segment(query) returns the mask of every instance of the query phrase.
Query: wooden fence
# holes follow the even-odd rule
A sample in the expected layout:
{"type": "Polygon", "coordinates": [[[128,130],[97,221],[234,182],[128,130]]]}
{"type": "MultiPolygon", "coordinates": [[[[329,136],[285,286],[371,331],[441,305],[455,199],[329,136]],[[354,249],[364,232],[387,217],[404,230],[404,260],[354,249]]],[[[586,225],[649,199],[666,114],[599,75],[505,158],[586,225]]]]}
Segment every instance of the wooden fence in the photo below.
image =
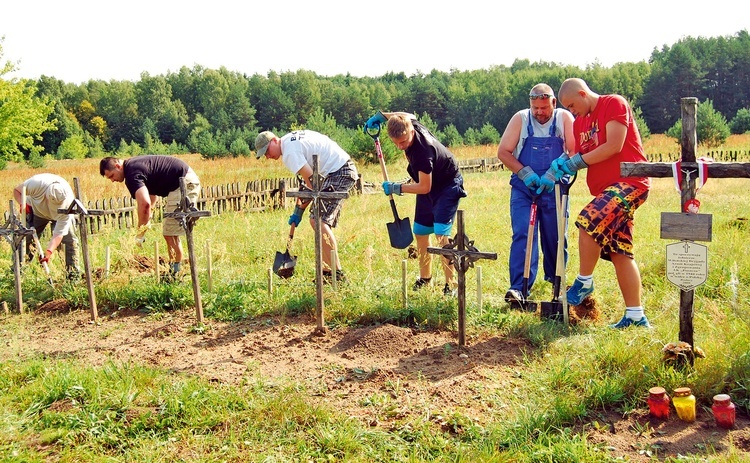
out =
{"type": "MultiPolygon", "coordinates": [[[[245,185],[239,182],[216,186],[203,186],[197,207],[201,210],[210,210],[214,216],[229,211],[259,212],[287,207],[290,199],[286,198],[286,190],[296,190],[299,184],[296,177],[248,181],[245,185]]],[[[89,232],[94,234],[106,227],[133,228],[137,221],[135,200],[129,197],[120,197],[85,202],[87,208],[105,210],[105,215],[86,217],[89,232]]],[[[462,173],[483,173],[503,170],[504,166],[498,158],[494,157],[464,160],[459,160],[459,167],[462,173]]],[[[750,158],[748,151],[711,151],[705,155],[718,162],[739,162],[750,158]]],[[[355,189],[357,194],[370,193],[382,191],[379,183],[365,183],[360,176],[355,189]]],[[[646,154],[649,162],[672,162],[681,158],[679,153],[671,154],[646,154]]],[[[153,220],[158,223],[163,217],[162,207],[157,207],[154,211],[153,220]]],[[[6,223],[9,215],[7,210],[3,215],[6,223]]],[[[49,234],[52,227],[48,227],[43,234],[49,234]]]]}

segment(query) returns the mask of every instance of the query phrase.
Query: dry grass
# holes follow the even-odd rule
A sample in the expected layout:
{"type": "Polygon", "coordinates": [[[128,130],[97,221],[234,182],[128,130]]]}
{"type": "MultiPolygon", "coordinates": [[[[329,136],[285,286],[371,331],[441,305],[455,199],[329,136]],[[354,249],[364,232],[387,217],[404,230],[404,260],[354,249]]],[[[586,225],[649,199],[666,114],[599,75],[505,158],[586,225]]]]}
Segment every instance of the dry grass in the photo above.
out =
{"type": "MultiPolygon", "coordinates": [[[[7,169],[0,171],[0,190],[6,205],[12,197],[12,189],[23,180],[37,173],[44,172],[56,173],[66,179],[73,185],[73,179],[78,178],[83,200],[118,198],[129,195],[123,185],[109,182],[99,175],[98,168],[99,159],[80,160],[48,161],[44,169],[32,169],[24,164],[10,163],[7,169]]],[[[289,177],[290,173],[286,170],[281,162],[275,162],[263,159],[257,160],[253,157],[226,158],[215,160],[204,160],[198,153],[178,156],[186,161],[199,175],[204,186],[223,185],[238,182],[242,183],[258,179],[289,177]]],[[[665,154],[679,152],[679,147],[671,138],[658,134],[650,136],[644,145],[646,152],[650,154],[658,153],[665,154]]],[[[452,150],[459,160],[496,157],[497,147],[493,145],[458,147],[452,150]]],[[[721,150],[735,150],[750,151],[750,134],[731,135],[721,150]]],[[[359,165],[364,180],[378,183],[382,179],[378,164],[359,165]]],[[[406,162],[402,159],[388,168],[394,177],[404,176],[405,172],[406,162]]],[[[697,154],[704,155],[708,153],[708,149],[699,147],[697,154]]]]}

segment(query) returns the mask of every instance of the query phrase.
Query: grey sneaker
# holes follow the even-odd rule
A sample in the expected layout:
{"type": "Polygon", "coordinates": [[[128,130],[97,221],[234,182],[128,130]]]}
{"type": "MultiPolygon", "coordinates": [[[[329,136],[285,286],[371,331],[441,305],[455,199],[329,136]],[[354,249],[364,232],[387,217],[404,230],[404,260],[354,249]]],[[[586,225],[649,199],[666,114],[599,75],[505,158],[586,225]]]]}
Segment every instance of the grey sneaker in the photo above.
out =
{"type": "Polygon", "coordinates": [[[573,305],[579,305],[585,297],[593,293],[594,289],[593,280],[590,287],[584,287],[582,282],[580,280],[576,279],[571,287],[567,290],[566,295],[568,304],[573,305]]]}

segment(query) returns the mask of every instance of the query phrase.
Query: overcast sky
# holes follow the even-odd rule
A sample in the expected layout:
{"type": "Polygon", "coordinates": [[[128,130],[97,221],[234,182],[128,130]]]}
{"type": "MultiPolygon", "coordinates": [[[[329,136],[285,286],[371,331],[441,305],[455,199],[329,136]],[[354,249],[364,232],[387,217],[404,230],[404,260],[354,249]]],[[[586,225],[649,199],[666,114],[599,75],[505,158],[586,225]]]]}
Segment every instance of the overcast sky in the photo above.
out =
{"type": "Polygon", "coordinates": [[[213,69],[222,68],[250,75],[306,69],[324,76],[343,74],[377,77],[392,71],[411,75],[417,72],[483,69],[496,65],[510,65],[517,59],[584,66],[598,62],[603,66],[648,60],[655,47],[670,46],[682,38],[731,36],[750,27],[750,15],[735,1],[675,2],[635,0],[618,2],[512,1],[510,6],[486,0],[432,1],[278,0],[274,2],[214,0],[204,2],[149,0],[118,2],[95,0],[6,1],[0,11],[0,36],[4,36],[2,61],[13,61],[19,70],[4,77],[38,78],[42,74],[77,84],[92,79],[138,81],[143,71],[155,76],[197,65],[213,69]]]}

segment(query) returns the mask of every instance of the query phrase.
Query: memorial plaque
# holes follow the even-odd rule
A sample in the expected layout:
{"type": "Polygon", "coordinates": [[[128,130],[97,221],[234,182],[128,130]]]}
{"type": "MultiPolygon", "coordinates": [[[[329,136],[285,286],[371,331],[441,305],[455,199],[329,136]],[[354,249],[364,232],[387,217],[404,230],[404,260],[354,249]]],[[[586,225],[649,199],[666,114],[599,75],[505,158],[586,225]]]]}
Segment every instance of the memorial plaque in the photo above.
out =
{"type": "Polygon", "coordinates": [[[684,291],[689,291],[702,284],[707,280],[707,246],[688,241],[680,241],[682,242],[673,243],[666,246],[666,269],[667,279],[672,283],[684,291]]]}

